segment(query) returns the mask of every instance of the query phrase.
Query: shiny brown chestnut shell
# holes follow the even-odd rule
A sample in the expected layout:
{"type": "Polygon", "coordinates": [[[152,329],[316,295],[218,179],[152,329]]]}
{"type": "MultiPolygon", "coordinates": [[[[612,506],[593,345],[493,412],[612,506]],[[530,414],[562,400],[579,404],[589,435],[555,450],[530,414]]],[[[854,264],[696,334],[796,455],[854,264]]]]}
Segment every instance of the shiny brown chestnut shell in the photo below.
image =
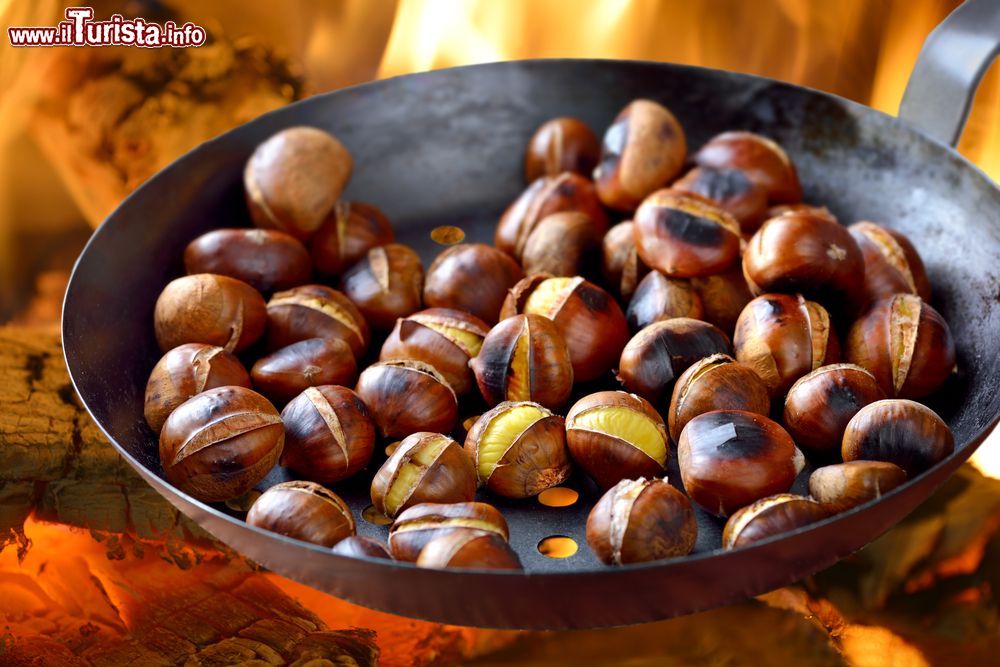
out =
{"type": "Polygon", "coordinates": [[[397,318],[404,317],[421,309],[424,273],[419,255],[411,248],[402,244],[392,243],[369,250],[367,254],[340,277],[339,288],[355,305],[373,329],[386,332],[392,329],[397,318]]]}
{"type": "Polygon", "coordinates": [[[897,465],[911,477],[921,473],[950,455],[954,449],[954,437],[948,425],[930,408],[914,401],[902,399],[886,399],[866,405],[852,418],[844,432],[841,454],[845,462],[859,460],[883,461],[897,465]]]}
{"type": "Polygon", "coordinates": [[[648,479],[622,480],[604,494],[589,514],[586,526],[587,543],[598,558],[606,564],[621,565],[684,556],[693,550],[698,533],[694,510],[688,498],[663,479],[648,479]]]}
{"type": "Polygon", "coordinates": [[[355,534],[355,523],[349,507],[338,495],[319,484],[309,481],[288,481],[269,487],[251,506],[246,520],[249,525],[293,538],[331,548],[342,540],[355,534]]]}
{"type": "Polygon", "coordinates": [[[617,375],[625,389],[642,397],[654,405],[665,405],[671,394],[675,380],[691,365],[702,358],[718,353],[731,354],[732,348],[729,338],[718,328],[708,323],[688,318],[675,318],[654,323],[641,330],[628,342],[621,354],[617,375]]]}
{"type": "Polygon", "coordinates": [[[772,206],[768,210],[766,219],[778,217],[786,213],[806,213],[812,215],[817,215],[828,219],[833,222],[838,222],[837,218],[832,213],[826,206],[817,206],[801,202],[796,203],[789,203],[772,206]]]}
{"type": "Polygon", "coordinates": [[[342,556],[356,558],[378,558],[392,560],[392,557],[388,550],[379,540],[365,536],[353,535],[345,538],[338,542],[331,550],[332,553],[342,556]]]}
{"type": "Polygon", "coordinates": [[[538,403],[526,402],[504,402],[491,409],[480,417],[467,435],[464,446],[475,467],[480,483],[493,493],[508,498],[528,498],[565,481],[571,472],[563,417],[554,414],[538,403]]]}
{"type": "Polygon", "coordinates": [[[608,217],[598,197],[593,183],[583,176],[570,172],[563,172],[557,176],[540,178],[531,183],[527,188],[503,213],[498,223],[494,237],[494,246],[519,261],[529,236],[541,220],[554,213],[566,211],[578,211],[587,215],[594,224],[596,236],[601,237],[608,229],[608,217]]]}
{"type": "Polygon", "coordinates": [[[197,343],[189,343],[171,349],[159,360],[151,373],[146,386],[144,402],[144,415],[147,423],[154,432],[158,434],[170,413],[183,402],[206,390],[229,385],[251,388],[250,376],[239,360],[221,347],[197,343]]]}
{"type": "Polygon", "coordinates": [[[833,364],[818,368],[796,381],[786,395],[782,423],[800,448],[819,455],[839,454],[843,435],[848,423],[862,407],[887,397],[873,375],[863,368],[852,364],[833,364]]]}
{"type": "Polygon", "coordinates": [[[557,176],[564,172],[572,172],[589,177],[598,162],[600,155],[600,144],[597,137],[586,123],[574,117],[558,117],[547,121],[539,126],[529,141],[526,150],[524,162],[525,181],[529,183],[543,176],[557,176]]]}
{"type": "Polygon", "coordinates": [[[472,501],[476,491],[476,472],[470,458],[458,443],[449,437],[438,433],[420,432],[409,435],[404,439],[376,473],[371,484],[371,498],[376,510],[389,517],[396,517],[405,509],[423,503],[455,503],[472,501]]]}
{"type": "Polygon", "coordinates": [[[699,415],[690,420],[682,431],[678,443],[678,460],[684,487],[691,499],[709,512],[721,516],[727,516],[761,498],[788,491],[804,464],[804,457],[785,430],[766,416],[739,410],[719,410],[699,415]]]}
{"type": "Polygon", "coordinates": [[[553,321],[566,343],[572,363],[575,382],[583,382],[595,379],[610,371],[628,340],[628,328],[624,314],[614,298],[598,286],[580,277],[553,277],[546,274],[537,274],[520,281],[510,292],[501,311],[501,320],[519,313],[540,315],[553,321]]]}
{"type": "Polygon", "coordinates": [[[635,242],[638,255],[644,264],[670,277],[683,278],[711,275],[724,271],[735,263],[739,256],[741,239],[739,223],[728,213],[702,198],[671,190],[665,189],[656,191],[644,200],[635,213],[635,242]]]}
{"type": "Polygon", "coordinates": [[[359,261],[372,249],[379,246],[390,244],[394,241],[394,231],[388,219],[380,209],[369,203],[338,201],[310,241],[311,260],[317,272],[329,276],[338,276],[359,261]]]}
{"type": "Polygon", "coordinates": [[[258,227],[279,229],[302,239],[308,238],[316,231],[335,204],[353,169],[353,161],[347,149],[332,135],[315,127],[293,127],[278,132],[257,147],[247,162],[243,175],[247,203],[252,219],[258,227]]]}
{"type": "Polygon", "coordinates": [[[325,285],[311,284],[274,294],[267,304],[267,347],[272,351],[299,341],[317,337],[342,340],[350,346],[357,360],[366,353],[370,338],[368,325],[354,304],[342,293],[325,285]]]}
{"type": "Polygon", "coordinates": [[[507,522],[499,511],[489,504],[480,502],[463,502],[450,504],[426,503],[412,506],[399,514],[391,526],[388,539],[388,544],[394,558],[403,561],[415,562],[423,548],[433,539],[457,531],[473,529],[495,533],[506,541],[509,537],[507,522]]]}
{"type": "Polygon", "coordinates": [[[208,273],[223,275],[243,281],[263,293],[286,289],[309,282],[311,277],[311,265],[308,250],[299,240],[289,234],[275,230],[259,229],[219,229],[201,235],[186,246],[184,253],[185,273],[192,274],[208,273]]]}
{"type": "Polygon", "coordinates": [[[750,179],[748,175],[740,169],[705,167],[695,167],[681,178],[671,184],[670,188],[680,192],[697,194],[714,202],[717,206],[730,214],[739,222],[741,230],[744,234],[755,231],[766,217],[768,208],[768,198],[766,188],[750,179]]]}
{"type": "Polygon", "coordinates": [[[742,311],[753,298],[742,272],[742,268],[738,264],[725,272],[709,276],[697,277],[690,280],[692,286],[699,295],[704,310],[702,319],[716,326],[729,336],[733,335],[736,323],[742,311]]]}
{"type": "Polygon", "coordinates": [[[680,317],[703,320],[704,312],[700,296],[688,280],[669,278],[655,270],[646,275],[638,285],[626,311],[626,319],[630,328],[633,333],[655,322],[680,317]]]}
{"type": "Polygon", "coordinates": [[[944,319],[935,309],[914,294],[899,294],[877,302],[852,325],[846,340],[846,360],[870,370],[888,396],[903,398],[922,398],[934,392],[948,379],[955,366],[956,357],[954,340],[949,327],[944,319]]]}
{"type": "Polygon", "coordinates": [[[604,489],[610,488],[622,480],[665,475],[669,451],[666,427],[661,417],[649,402],[635,395],[620,391],[602,391],[583,397],[572,406],[566,417],[566,440],[572,460],[604,489]]]}
{"type": "Polygon", "coordinates": [[[623,303],[627,303],[631,298],[640,280],[649,272],[649,268],[638,258],[635,243],[634,221],[628,220],[614,226],[606,233],[602,242],[602,275],[606,286],[614,293],[622,298],[623,303]]]}
{"type": "Polygon", "coordinates": [[[682,169],[687,150],[685,133],[679,122],[667,108],[651,100],[637,98],[622,109],[606,132],[602,141],[600,161],[594,173],[598,196],[605,205],[616,210],[633,211],[650,194],[668,184],[682,169]]]}
{"type": "Polygon", "coordinates": [[[907,237],[900,232],[869,222],[862,221],[851,225],[848,230],[861,249],[865,266],[863,303],[868,304],[901,293],[915,294],[925,301],[930,301],[931,295],[930,285],[921,257],[907,237]]]}
{"type": "Polygon", "coordinates": [[[165,421],[159,437],[159,455],[166,480],[184,492],[204,502],[218,502],[237,497],[247,492],[263,479],[279,460],[284,442],[284,431],[279,413],[265,397],[249,389],[235,386],[225,386],[202,392],[178,406],[165,421]]]}
{"type": "Polygon", "coordinates": [[[280,463],[295,471],[298,475],[315,482],[330,484],[348,478],[366,467],[372,456],[375,439],[375,428],[366,406],[354,392],[343,386],[326,385],[307,389],[290,401],[281,414],[285,429],[285,443],[280,463]]]}
{"type": "Polygon", "coordinates": [[[357,364],[351,347],[342,340],[336,339],[310,338],[281,348],[259,359],[252,368],[251,373],[254,388],[274,402],[281,404],[286,403],[308,388],[323,385],[352,385],[357,378],[357,364]]]}
{"type": "Polygon", "coordinates": [[[697,166],[721,169],[740,169],[752,180],[765,188],[770,201],[776,203],[793,203],[801,201],[802,193],[796,169],[785,151],[774,141],[761,135],[745,131],[728,131],[714,136],[692,157],[697,166]]]}
{"type": "Polygon", "coordinates": [[[175,279],[164,288],[157,299],[154,311],[154,325],[157,342],[163,352],[187,343],[201,343],[223,347],[230,352],[242,351],[258,340],[264,332],[267,321],[266,306],[260,293],[245,282],[225,276],[213,274],[196,274],[175,279]]]}
{"type": "Polygon", "coordinates": [[[592,273],[591,269],[595,266],[601,239],[594,224],[586,214],[576,211],[569,211],[552,214],[541,220],[528,237],[523,250],[521,261],[525,274],[545,273],[555,276],[573,276],[592,273]]]}
{"type": "Polygon", "coordinates": [[[906,472],[895,464],[881,461],[856,460],[817,468],[809,477],[809,490],[811,496],[834,512],[841,512],[874,499],[903,484],[907,478],[906,472]]]}
{"type": "Polygon", "coordinates": [[[788,493],[781,493],[761,499],[735,512],[728,520],[723,531],[722,544],[724,549],[739,548],[770,537],[794,530],[826,518],[830,513],[829,509],[820,503],[808,498],[788,493]]]}
{"type": "Polygon", "coordinates": [[[796,380],[821,366],[838,362],[840,358],[840,347],[828,313],[820,304],[807,300],[800,295],[766,294],[753,299],[744,309],[737,322],[734,335],[735,358],[754,370],[766,384],[773,397],[784,396],[796,380]]]}
{"type": "Polygon", "coordinates": [[[667,416],[670,436],[674,443],[678,442],[683,429],[690,420],[699,415],[716,410],[740,410],[766,415],[770,413],[771,401],[767,387],[755,372],[726,354],[713,354],[694,363],[680,376],[674,386],[667,416]]]}
{"type": "Polygon", "coordinates": [[[569,351],[563,338],[552,321],[539,315],[515,315],[505,319],[491,329],[484,340],[478,355],[469,362],[484,400],[491,406],[504,401],[534,401],[550,409],[559,409],[568,399],[573,387],[574,375],[569,351]]]}
{"type": "Polygon", "coordinates": [[[397,320],[395,327],[384,343],[380,353],[380,359],[413,359],[431,364],[443,375],[458,396],[466,395],[475,385],[474,376],[469,366],[470,360],[478,355],[489,329],[485,322],[466,312],[445,308],[430,308],[397,320]]]}
{"type": "Polygon", "coordinates": [[[518,556],[504,539],[492,532],[475,530],[464,530],[452,532],[436,538],[428,543],[421,552],[416,561],[417,566],[436,569],[455,568],[520,570],[521,566],[518,556]]]}
{"type": "Polygon", "coordinates": [[[428,307],[450,308],[468,312],[490,325],[495,324],[507,293],[523,276],[521,268],[511,256],[492,247],[481,243],[457,244],[444,250],[435,259],[428,270],[424,286],[423,300],[428,307]]]}
{"type": "Polygon", "coordinates": [[[772,292],[800,293],[826,304],[828,308],[843,312],[855,311],[861,304],[865,270],[864,257],[854,238],[847,229],[823,216],[801,213],[788,213],[766,221],[750,240],[743,255],[743,270],[751,290],[756,294],[772,292]]]}
{"type": "Polygon", "coordinates": [[[457,396],[440,372],[427,362],[404,360],[384,360],[370,366],[360,374],[355,391],[367,407],[379,432],[383,437],[400,438],[419,431],[450,432],[458,418],[457,396]]]}

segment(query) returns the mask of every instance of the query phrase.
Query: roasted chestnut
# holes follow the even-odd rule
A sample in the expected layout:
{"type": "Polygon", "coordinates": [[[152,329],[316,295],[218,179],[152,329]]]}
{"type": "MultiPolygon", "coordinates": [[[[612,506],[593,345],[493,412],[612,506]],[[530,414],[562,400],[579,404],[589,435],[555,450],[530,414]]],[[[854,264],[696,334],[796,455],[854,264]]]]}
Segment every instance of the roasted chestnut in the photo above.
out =
{"type": "Polygon", "coordinates": [[[698,415],[689,421],[682,431],[678,443],[678,460],[684,487],[691,499],[712,514],[727,516],[761,498],[788,491],[804,464],[804,457],[785,430],[765,416],[740,410],[719,410],[698,415]]]}
{"type": "Polygon", "coordinates": [[[482,320],[465,312],[446,308],[431,308],[397,320],[396,325],[384,343],[380,355],[380,359],[412,359],[429,363],[443,375],[457,395],[461,396],[469,392],[474,386],[474,377],[469,365],[470,360],[478,355],[489,328],[482,320]]]}
{"type": "Polygon", "coordinates": [[[309,253],[301,242],[289,234],[275,230],[257,229],[220,229],[203,234],[187,245],[184,254],[185,271],[189,274],[211,273],[228,276],[245,282],[261,292],[268,293],[289,288],[309,282],[311,273],[309,253]]]}
{"type": "Polygon", "coordinates": [[[503,402],[482,415],[468,433],[464,446],[468,455],[474,462],[479,482],[496,495],[511,498],[524,498],[534,496],[546,489],[564,482],[571,472],[563,418],[552,413],[540,404],[529,402],[503,402]]]}
{"type": "Polygon", "coordinates": [[[371,485],[371,498],[376,510],[389,517],[395,517],[405,509],[421,503],[455,503],[472,501],[476,491],[476,473],[471,459],[457,442],[445,435],[427,432],[417,432],[406,437],[376,473],[371,485]]]}
{"type": "Polygon", "coordinates": [[[379,541],[373,538],[365,536],[353,535],[345,538],[340,541],[332,548],[331,552],[338,555],[355,558],[379,558],[391,560],[392,557],[386,547],[379,541]]]}
{"type": "Polygon", "coordinates": [[[515,315],[500,322],[487,334],[478,355],[468,363],[474,372],[482,396],[489,405],[495,405],[503,401],[534,401],[550,409],[558,409],[564,405],[572,391],[574,374],[569,351],[563,338],[552,321],[539,315],[515,315]]]}
{"type": "Polygon", "coordinates": [[[254,388],[276,403],[286,403],[309,387],[324,385],[344,385],[353,384],[357,377],[357,365],[351,348],[344,340],[317,338],[311,338],[283,347],[260,359],[253,366],[251,372],[254,388]]]}
{"type": "Polygon", "coordinates": [[[186,343],[201,343],[219,346],[230,352],[239,352],[256,342],[263,334],[267,321],[266,306],[259,292],[245,282],[225,276],[212,274],[196,274],[175,279],[166,286],[157,299],[154,314],[155,335],[161,350],[165,352],[186,343]]]}
{"type": "Polygon", "coordinates": [[[274,294],[267,305],[267,348],[274,350],[309,338],[341,339],[350,346],[356,358],[360,359],[368,348],[370,334],[368,326],[361,314],[351,301],[338,291],[324,285],[305,285],[274,294]]]}
{"type": "Polygon", "coordinates": [[[640,396],[655,405],[665,405],[672,392],[674,381],[692,364],[704,357],[719,353],[729,354],[733,352],[729,338],[715,326],[702,321],[686,318],[675,318],[654,323],[639,331],[627,344],[621,354],[617,376],[625,389],[640,396]]]}
{"type": "Polygon", "coordinates": [[[935,309],[915,295],[898,294],[877,302],[853,324],[847,336],[846,347],[846,360],[870,370],[888,396],[903,398],[920,398],[931,394],[945,382],[955,367],[955,344],[949,327],[944,319],[935,309]]]}
{"type": "Polygon", "coordinates": [[[649,269],[638,257],[635,242],[634,222],[630,220],[619,223],[611,228],[604,237],[602,244],[602,275],[606,285],[626,303],[630,300],[640,280],[648,273],[649,269]]]}
{"type": "Polygon", "coordinates": [[[505,210],[498,223],[494,238],[494,245],[502,251],[519,260],[528,237],[542,219],[554,213],[566,211],[578,211],[587,215],[594,224],[595,235],[600,238],[608,229],[608,217],[599,200],[593,183],[583,176],[570,172],[563,172],[557,176],[540,178],[531,183],[525,191],[505,210]]]}
{"type": "Polygon", "coordinates": [[[528,237],[523,250],[521,261],[525,274],[546,273],[556,276],[573,276],[591,272],[591,265],[596,265],[596,259],[601,239],[593,223],[586,214],[576,211],[566,211],[552,214],[541,220],[528,237]]]}
{"type": "Polygon", "coordinates": [[[670,277],[684,278],[709,275],[721,272],[733,265],[739,256],[741,239],[739,223],[729,213],[698,197],[670,190],[658,190],[644,200],[635,213],[635,242],[638,255],[644,264],[670,277]]]}
{"type": "Polygon", "coordinates": [[[735,549],[783,533],[808,525],[827,517],[830,513],[829,509],[820,503],[805,497],[787,493],[781,493],[761,499],[735,512],[728,520],[723,531],[722,542],[723,549],[735,549]]]}
{"type": "Polygon", "coordinates": [[[857,412],[866,405],[885,398],[885,394],[872,374],[863,368],[850,364],[834,364],[818,368],[796,381],[789,390],[785,400],[783,419],[784,425],[799,447],[809,452],[825,455],[839,452],[845,428],[857,412]]]}
{"type": "Polygon", "coordinates": [[[867,460],[894,463],[912,477],[922,472],[950,455],[954,449],[953,435],[947,424],[931,409],[914,401],[902,399],[886,399],[869,404],[860,410],[849,422],[844,433],[841,452],[844,461],[867,460]]]}
{"type": "Polygon", "coordinates": [[[703,308],[703,319],[719,328],[729,336],[733,335],[736,323],[740,314],[753,297],[743,275],[741,267],[737,264],[732,268],[720,274],[692,278],[690,282],[700,298],[703,308]]]}
{"type": "Polygon", "coordinates": [[[735,358],[752,369],[764,380],[773,398],[783,396],[796,380],[821,366],[839,362],[840,348],[827,311],[820,304],[804,299],[801,295],[767,294],[753,299],[742,312],[737,322],[734,336],[735,358]]]}
{"type": "Polygon", "coordinates": [[[587,541],[596,556],[604,563],[617,565],[658,560],[687,555],[693,550],[698,533],[694,510],[688,498],[663,479],[648,479],[622,480],[604,494],[589,514],[586,526],[587,541]]]}
{"type": "Polygon", "coordinates": [[[490,325],[495,324],[507,293],[523,276],[521,268],[509,255],[485,244],[474,243],[455,245],[444,250],[437,256],[427,272],[423,296],[424,302],[428,307],[450,308],[468,312],[490,325]]]}
{"type": "Polygon", "coordinates": [[[728,131],[715,136],[692,157],[697,166],[721,169],[740,169],[753,181],[766,189],[769,200],[776,203],[793,203],[801,201],[802,195],[801,188],[795,167],[785,151],[774,141],[761,135],[745,131],[728,131]]]}
{"type": "Polygon", "coordinates": [[[605,205],[613,209],[632,211],[649,195],[675,178],[682,168],[687,152],[685,133],[679,122],[667,108],[651,100],[637,99],[622,109],[604,135],[602,143],[600,161],[594,173],[598,196],[605,205]]]}
{"type": "Polygon", "coordinates": [[[316,483],[308,481],[288,481],[270,487],[256,500],[249,510],[246,521],[250,525],[293,538],[331,548],[342,540],[355,534],[355,523],[349,507],[337,494],[316,483]]]}
{"type": "Polygon", "coordinates": [[[416,561],[418,567],[441,569],[449,568],[504,569],[516,570],[521,569],[520,561],[505,539],[493,532],[477,530],[463,530],[449,533],[432,540],[424,547],[416,561]]]}
{"type": "Polygon", "coordinates": [[[833,512],[841,512],[879,497],[883,494],[903,484],[907,478],[906,472],[893,463],[878,461],[855,460],[843,463],[820,467],[813,472],[809,479],[809,494],[817,501],[825,505],[833,512]]]}
{"type": "Polygon", "coordinates": [[[768,209],[766,219],[774,218],[787,213],[805,213],[825,217],[834,222],[838,222],[837,218],[832,213],[826,206],[816,206],[809,204],[799,202],[776,205],[768,209]]]}
{"type": "Polygon", "coordinates": [[[367,466],[373,453],[375,438],[375,429],[367,408],[358,396],[346,387],[325,385],[307,389],[290,401],[281,413],[285,429],[285,443],[280,463],[307,479],[321,483],[329,484],[348,478],[367,466]]]}
{"type": "Polygon", "coordinates": [[[208,389],[230,385],[250,387],[250,376],[237,358],[220,347],[197,343],[189,343],[170,350],[159,360],[151,373],[145,389],[144,416],[151,429],[158,434],[169,414],[184,401],[208,389]]]}
{"type": "Polygon", "coordinates": [[[416,561],[422,549],[433,539],[456,531],[473,529],[496,533],[505,541],[509,538],[508,526],[501,513],[489,504],[480,502],[464,502],[451,504],[425,503],[412,506],[399,514],[390,529],[388,541],[394,559],[412,562],[416,561]]]}
{"type": "Polygon", "coordinates": [[[367,203],[339,201],[310,240],[311,260],[317,272],[329,276],[338,276],[359,261],[373,248],[390,244],[394,241],[394,231],[389,221],[382,211],[375,206],[367,203]]]}
{"type": "Polygon", "coordinates": [[[859,222],[850,226],[848,230],[861,249],[865,264],[864,281],[864,295],[863,300],[865,305],[901,293],[917,294],[925,301],[929,301],[931,296],[930,284],[921,258],[909,239],[899,232],[870,222],[859,222]]]}
{"type": "Polygon", "coordinates": [[[771,292],[801,293],[839,311],[849,312],[861,305],[865,271],[864,258],[856,241],[847,229],[823,216],[801,213],[788,213],[766,221],[750,240],[743,255],[743,270],[751,290],[756,294],[771,292]]]}
{"type": "Polygon", "coordinates": [[[684,427],[693,417],[716,410],[741,410],[765,415],[769,414],[771,401],[767,387],[754,371],[725,354],[713,354],[694,363],[679,377],[673,388],[668,414],[668,422],[670,437],[676,444],[684,427]]]}
{"type": "Polygon", "coordinates": [[[280,131],[258,146],[248,161],[243,174],[247,203],[252,218],[257,227],[278,229],[305,240],[314,233],[334,206],[351,174],[353,163],[350,153],[336,138],[320,129],[312,127],[294,127],[280,131]]]}
{"type": "Polygon", "coordinates": [[[669,454],[665,423],[649,402],[635,395],[620,391],[604,391],[588,395],[575,403],[566,416],[566,438],[570,454],[575,462],[605,490],[625,479],[664,475],[669,454]]]}
{"type": "Polygon", "coordinates": [[[748,177],[746,173],[739,169],[704,167],[695,167],[681,178],[671,184],[670,188],[680,192],[697,194],[713,201],[717,206],[730,214],[739,222],[742,233],[754,232],[766,217],[768,206],[768,197],[766,188],[748,177]]]}
{"type": "Polygon", "coordinates": [[[619,356],[628,339],[628,329],[624,314],[614,298],[602,289],[581,277],[552,277],[546,274],[536,274],[521,281],[511,290],[501,312],[501,320],[518,313],[541,315],[553,321],[566,343],[572,363],[575,380],[581,382],[596,379],[610,370],[619,356]]]}
{"type": "Polygon", "coordinates": [[[373,248],[360,260],[342,275],[339,284],[340,289],[355,305],[373,329],[386,332],[392,329],[397,318],[403,317],[422,309],[423,269],[419,255],[408,246],[394,243],[373,248]]]}
{"type": "Polygon", "coordinates": [[[669,278],[654,270],[645,276],[636,289],[626,311],[626,319],[633,333],[657,321],[681,317],[696,319],[703,319],[703,309],[700,297],[689,281],[682,279],[669,278]]]}
{"type": "Polygon", "coordinates": [[[596,165],[600,156],[600,144],[595,134],[583,121],[572,117],[558,117],[545,122],[533,134],[527,146],[524,163],[525,179],[529,183],[543,176],[557,176],[564,172],[573,172],[589,177],[596,165]]]}
{"type": "Polygon", "coordinates": [[[449,432],[455,425],[458,415],[457,398],[454,391],[440,372],[429,364],[421,361],[405,360],[384,360],[370,366],[361,373],[355,391],[368,408],[379,432],[384,437],[399,438],[421,431],[449,432]]]}
{"type": "Polygon", "coordinates": [[[178,406],[165,421],[159,437],[159,455],[166,479],[182,491],[204,502],[224,501],[246,493],[262,480],[278,461],[284,443],[284,431],[280,414],[266,398],[249,389],[235,386],[225,386],[202,392],[178,406]]]}

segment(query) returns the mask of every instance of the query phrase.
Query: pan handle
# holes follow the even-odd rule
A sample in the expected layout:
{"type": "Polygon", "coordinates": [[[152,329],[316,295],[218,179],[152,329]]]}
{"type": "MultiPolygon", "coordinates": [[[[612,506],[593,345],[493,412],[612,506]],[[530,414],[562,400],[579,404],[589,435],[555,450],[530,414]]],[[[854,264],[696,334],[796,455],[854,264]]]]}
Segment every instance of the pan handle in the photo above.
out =
{"type": "Polygon", "coordinates": [[[967,119],[976,90],[983,75],[1000,50],[1000,0],[966,0],[932,31],[924,43],[900,104],[898,117],[932,137],[951,146],[956,146],[967,119]]]}

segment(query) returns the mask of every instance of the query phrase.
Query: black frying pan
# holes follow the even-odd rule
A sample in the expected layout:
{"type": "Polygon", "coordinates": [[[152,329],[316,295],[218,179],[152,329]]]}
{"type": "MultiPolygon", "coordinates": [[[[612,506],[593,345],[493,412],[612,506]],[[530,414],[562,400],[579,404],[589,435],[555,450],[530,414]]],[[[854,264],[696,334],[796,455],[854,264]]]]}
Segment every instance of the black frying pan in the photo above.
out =
{"type": "MultiPolygon", "coordinates": [[[[927,135],[878,111],[826,94],[751,76],[667,64],[603,61],[528,61],[459,68],[377,82],[313,98],[269,114],[205,144],[172,164],[132,194],[93,236],[74,270],[62,316],[65,353],[73,382],[93,417],[132,466],[171,503],[227,544],[274,571],[353,602],[394,613],[456,624],[518,628],[580,628],[650,621],[726,603],[788,584],[834,563],[877,537],[929,496],[979,445],[1000,416],[1000,189],[947,145],[958,135],[973,88],[1000,41],[1000,11],[992,0],[974,0],[958,10],[927,44],[904,107],[934,112],[921,121],[927,135]],[[923,254],[936,292],[935,304],[950,321],[957,341],[959,370],[934,406],[950,423],[959,446],[950,458],[881,499],[804,529],[731,552],[720,552],[720,524],[702,515],[696,553],[686,558],[615,568],[601,566],[586,547],[583,523],[596,494],[582,482],[583,497],[574,507],[547,509],[533,500],[499,503],[511,526],[512,543],[525,564],[525,573],[424,570],[409,564],[334,556],[327,550],[248,527],[224,507],[206,505],[173,488],[162,477],[155,438],[143,421],[143,388],[159,353],[152,332],[153,303],[166,282],[182,273],[181,254],[188,241],[211,228],[249,224],[240,182],[243,164],[257,144],[281,128],[303,124],[329,129],[350,148],[358,164],[346,196],[379,204],[393,220],[400,240],[417,248],[427,263],[439,249],[427,237],[431,227],[457,223],[472,240],[489,241],[499,212],[522,188],[521,155],[535,126],[556,115],[577,115],[600,131],[628,101],[639,96],[662,101],[676,113],[695,148],[719,131],[741,127],[771,135],[786,148],[799,168],[807,201],[827,204],[841,220],[878,220],[907,233],[923,254]],[[574,557],[558,560],[542,557],[535,545],[547,535],[569,535],[582,546],[574,557]],[[948,61],[980,64],[963,83],[949,67],[935,67],[942,54],[948,61]],[[965,31],[980,31],[980,39],[952,39],[965,31]],[[944,101],[945,109],[935,112],[930,104],[944,101]]],[[[352,504],[362,533],[384,536],[387,531],[359,519],[368,501],[366,479],[335,487],[352,504]]]]}

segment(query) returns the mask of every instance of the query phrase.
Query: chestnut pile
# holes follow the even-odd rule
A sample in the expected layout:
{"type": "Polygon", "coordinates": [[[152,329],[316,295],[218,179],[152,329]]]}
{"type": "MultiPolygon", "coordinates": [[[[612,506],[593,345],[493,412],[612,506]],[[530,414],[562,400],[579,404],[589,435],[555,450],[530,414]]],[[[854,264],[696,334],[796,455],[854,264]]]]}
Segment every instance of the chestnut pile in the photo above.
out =
{"type": "Polygon", "coordinates": [[[796,169],[781,146],[747,130],[723,132],[689,155],[684,130],[669,109],[651,100],[635,100],[617,116],[601,142],[581,120],[559,117],[543,124],[528,143],[524,168],[529,184],[498,220],[494,246],[470,242],[447,247],[425,270],[416,251],[394,241],[393,227],[377,207],[340,196],[354,169],[352,156],[336,138],[318,128],[296,127],[278,133],[256,148],[244,171],[247,205],[256,229],[217,229],[190,242],[183,256],[187,274],[166,285],[155,306],[155,334],[164,355],[152,371],[146,391],[144,416],[159,438],[160,459],[167,481],[201,501],[220,502],[243,497],[280,463],[301,479],[266,489],[248,510],[248,524],[355,556],[393,558],[428,567],[520,568],[503,515],[476,494],[524,500],[565,482],[576,468],[605,491],[586,521],[587,541],[601,562],[617,565],[687,555],[697,542],[696,506],[724,521],[723,548],[739,547],[796,528],[877,498],[951,454],[953,435],[939,416],[918,401],[939,389],[956,367],[954,343],[946,321],[928,302],[931,292],[921,257],[903,234],[869,221],[843,227],[826,208],[804,203],[796,169]],[[371,503],[390,525],[387,544],[356,535],[354,516],[331,486],[362,472],[384,448],[388,456],[371,477],[371,503]],[[808,456],[817,467],[808,480],[809,497],[789,493],[808,456]],[[681,479],[665,480],[670,457],[676,456],[681,479]]]}

